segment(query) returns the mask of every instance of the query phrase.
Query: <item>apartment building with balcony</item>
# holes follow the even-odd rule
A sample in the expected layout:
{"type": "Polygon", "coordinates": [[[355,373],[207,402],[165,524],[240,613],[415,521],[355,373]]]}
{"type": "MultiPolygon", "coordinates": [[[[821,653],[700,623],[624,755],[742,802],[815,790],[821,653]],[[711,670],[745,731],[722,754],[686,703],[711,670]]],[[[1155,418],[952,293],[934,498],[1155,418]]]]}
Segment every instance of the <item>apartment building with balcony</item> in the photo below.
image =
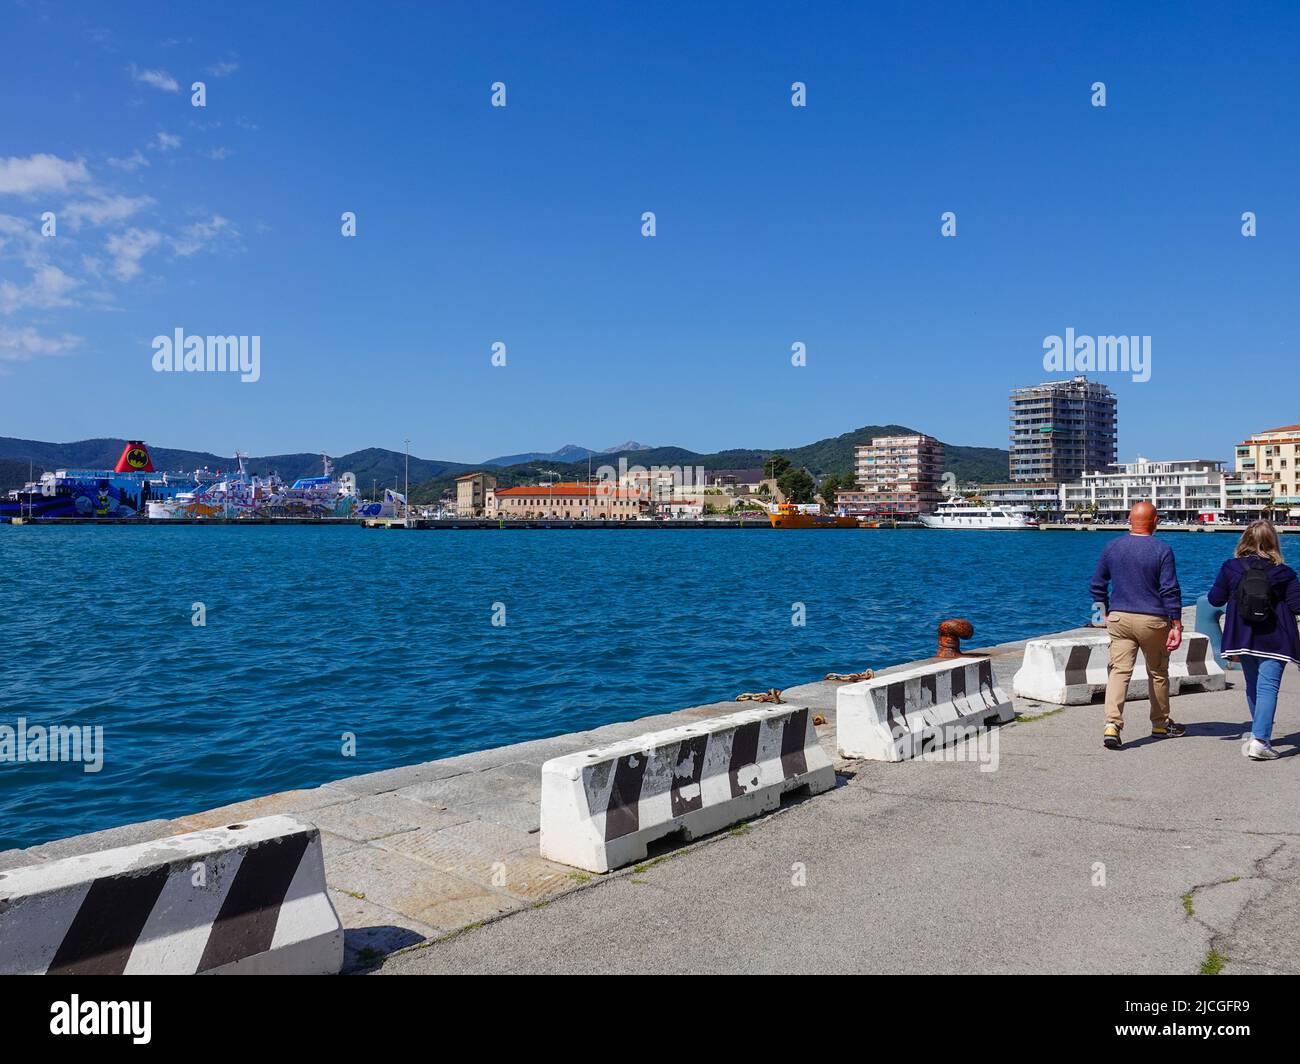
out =
{"type": "Polygon", "coordinates": [[[1239,494],[1243,501],[1262,505],[1261,513],[1278,518],[1292,518],[1300,516],[1300,423],[1255,433],[1235,446],[1235,469],[1240,478],[1239,494]],[[1267,485],[1269,498],[1264,501],[1264,488],[1260,485],[1267,485]]]}
{"type": "Polygon", "coordinates": [[[1139,456],[1135,462],[1114,464],[1106,470],[1085,473],[1076,481],[1060,485],[1060,505],[1068,521],[1084,515],[1101,520],[1123,520],[1136,502],[1152,502],[1162,519],[1176,521],[1222,520],[1229,511],[1228,480],[1221,461],[1201,459],[1193,460],[1152,461],[1139,456]]]}
{"type": "Polygon", "coordinates": [[[1228,508],[1234,519],[1256,519],[1274,514],[1273,506],[1274,486],[1271,479],[1263,479],[1253,472],[1233,472],[1225,474],[1228,508]]]}
{"type": "Polygon", "coordinates": [[[1082,376],[1013,390],[1010,394],[1010,479],[1017,482],[1060,483],[1078,480],[1083,474],[1107,469],[1117,461],[1117,399],[1108,387],[1082,376]]]}
{"type": "Polygon", "coordinates": [[[859,490],[841,491],[836,493],[836,507],[851,515],[913,518],[920,513],[932,512],[942,499],[939,486],[942,475],[944,448],[939,440],[924,433],[900,436],[876,437],[870,443],[855,447],[855,476],[859,490]]]}

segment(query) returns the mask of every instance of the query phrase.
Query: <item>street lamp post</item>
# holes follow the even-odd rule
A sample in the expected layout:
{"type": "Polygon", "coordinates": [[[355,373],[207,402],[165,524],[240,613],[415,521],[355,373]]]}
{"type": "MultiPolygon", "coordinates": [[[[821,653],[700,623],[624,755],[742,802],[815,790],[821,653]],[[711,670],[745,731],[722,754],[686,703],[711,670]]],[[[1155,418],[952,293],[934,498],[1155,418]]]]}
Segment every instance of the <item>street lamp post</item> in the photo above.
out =
{"type": "Polygon", "coordinates": [[[406,458],[405,463],[405,487],[403,508],[404,518],[404,523],[409,525],[409,452],[410,440],[408,437],[405,441],[406,458]]]}

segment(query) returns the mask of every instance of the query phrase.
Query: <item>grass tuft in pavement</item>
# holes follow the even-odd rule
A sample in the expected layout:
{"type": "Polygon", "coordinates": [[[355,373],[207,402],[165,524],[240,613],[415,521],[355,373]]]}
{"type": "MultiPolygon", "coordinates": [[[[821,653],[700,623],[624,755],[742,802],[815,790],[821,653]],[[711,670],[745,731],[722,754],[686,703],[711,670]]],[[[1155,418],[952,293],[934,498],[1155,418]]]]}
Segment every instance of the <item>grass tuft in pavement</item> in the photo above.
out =
{"type": "Polygon", "coordinates": [[[1228,959],[1216,950],[1212,948],[1207,954],[1200,967],[1199,974],[1204,975],[1219,975],[1228,959]]]}
{"type": "Polygon", "coordinates": [[[1041,720],[1064,712],[1065,707],[1059,707],[1039,713],[1033,714],[1017,714],[1014,723],[1029,723],[1041,720]]]}

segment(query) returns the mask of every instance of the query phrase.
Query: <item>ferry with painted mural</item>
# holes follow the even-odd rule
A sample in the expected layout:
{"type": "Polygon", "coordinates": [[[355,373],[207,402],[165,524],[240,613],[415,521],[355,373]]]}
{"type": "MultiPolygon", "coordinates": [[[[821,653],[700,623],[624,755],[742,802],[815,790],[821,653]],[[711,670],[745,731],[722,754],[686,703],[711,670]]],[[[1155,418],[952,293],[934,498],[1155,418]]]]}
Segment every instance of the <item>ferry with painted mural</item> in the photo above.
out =
{"type": "Polygon", "coordinates": [[[245,455],[236,452],[236,472],[164,499],[151,500],[147,507],[147,517],[156,520],[178,519],[182,520],[260,518],[348,518],[356,515],[358,500],[355,477],[351,472],[334,478],[331,460],[322,454],[323,476],[297,479],[290,486],[273,473],[266,476],[251,476],[244,466],[245,455]]]}
{"type": "Polygon", "coordinates": [[[46,519],[111,520],[151,519],[340,518],[354,517],[358,503],[355,476],[347,472],[335,478],[328,458],[323,456],[325,469],[322,477],[300,478],[288,486],[274,474],[262,477],[248,475],[241,455],[236,455],[237,470],[230,474],[203,468],[190,473],[157,471],[144,441],[128,441],[114,469],[65,469],[46,473],[0,500],[0,522],[46,519]]]}

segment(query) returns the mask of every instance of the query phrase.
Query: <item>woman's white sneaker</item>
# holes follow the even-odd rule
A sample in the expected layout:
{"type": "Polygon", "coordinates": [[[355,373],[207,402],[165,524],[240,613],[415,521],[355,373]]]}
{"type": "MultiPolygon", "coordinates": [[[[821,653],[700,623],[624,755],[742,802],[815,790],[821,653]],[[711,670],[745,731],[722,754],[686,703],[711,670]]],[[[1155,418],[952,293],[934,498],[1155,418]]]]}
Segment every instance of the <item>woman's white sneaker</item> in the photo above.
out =
{"type": "Polygon", "coordinates": [[[1252,760],[1261,761],[1278,759],[1280,755],[1268,744],[1252,737],[1246,748],[1246,756],[1252,760]]]}

